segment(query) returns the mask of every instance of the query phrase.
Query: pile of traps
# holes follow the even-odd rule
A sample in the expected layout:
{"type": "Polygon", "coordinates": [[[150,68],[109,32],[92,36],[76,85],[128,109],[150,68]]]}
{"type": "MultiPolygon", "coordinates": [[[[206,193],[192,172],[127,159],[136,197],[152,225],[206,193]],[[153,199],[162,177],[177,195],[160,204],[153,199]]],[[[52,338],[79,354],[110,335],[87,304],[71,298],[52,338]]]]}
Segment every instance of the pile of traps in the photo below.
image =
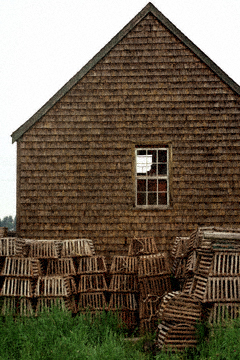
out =
{"type": "Polygon", "coordinates": [[[95,256],[92,240],[85,239],[67,240],[62,241],[40,240],[32,240],[13,238],[0,238],[0,295],[2,298],[2,304],[1,313],[6,314],[7,312],[18,313],[21,315],[30,315],[37,314],[46,308],[50,308],[54,304],[61,308],[71,310],[74,314],[77,310],[77,305],[79,301],[78,292],[79,283],[78,272],[80,260],[95,256]]]}
{"type": "Polygon", "coordinates": [[[227,318],[234,319],[239,315],[240,303],[239,285],[240,285],[240,229],[228,229],[209,227],[207,228],[200,228],[196,231],[188,238],[177,238],[173,250],[173,269],[174,273],[182,282],[182,289],[183,293],[193,296],[200,301],[204,307],[204,311],[210,323],[218,323],[227,318]]]}
{"type": "Polygon", "coordinates": [[[109,288],[110,296],[109,309],[112,311],[119,309],[121,310],[119,314],[121,318],[127,325],[131,329],[135,327],[139,320],[141,333],[156,330],[158,319],[157,311],[162,298],[165,293],[171,291],[171,285],[170,278],[171,270],[167,253],[159,253],[153,238],[133,238],[129,247],[128,256],[114,256],[110,269],[111,279],[109,288]]]}

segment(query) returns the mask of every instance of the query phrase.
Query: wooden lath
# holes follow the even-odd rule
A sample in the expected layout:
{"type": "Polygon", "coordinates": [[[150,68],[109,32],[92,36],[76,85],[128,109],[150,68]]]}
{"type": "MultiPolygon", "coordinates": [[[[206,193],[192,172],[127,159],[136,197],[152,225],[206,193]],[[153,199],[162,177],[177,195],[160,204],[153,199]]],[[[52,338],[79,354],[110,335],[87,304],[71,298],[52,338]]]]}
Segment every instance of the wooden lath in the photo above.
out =
{"type": "Polygon", "coordinates": [[[138,268],[138,261],[137,257],[127,256],[114,256],[111,264],[110,273],[113,274],[117,274],[121,273],[128,274],[137,274],[138,268]]]}
{"type": "Polygon", "coordinates": [[[95,292],[93,293],[80,293],[79,300],[78,309],[81,313],[82,310],[91,310],[89,311],[103,310],[107,309],[107,305],[105,296],[103,292],[95,292]]]}
{"type": "Polygon", "coordinates": [[[36,297],[68,297],[72,295],[74,289],[75,293],[76,291],[76,284],[74,287],[74,279],[69,278],[60,276],[46,276],[44,277],[39,277],[37,283],[35,294],[36,297]]]}
{"type": "Polygon", "coordinates": [[[211,276],[239,276],[240,272],[240,252],[215,252],[214,254],[213,261],[210,273],[211,276]]]}
{"type": "Polygon", "coordinates": [[[15,296],[32,297],[33,295],[33,283],[31,279],[30,278],[26,279],[17,277],[5,277],[3,284],[3,286],[1,292],[1,296],[15,296]]]}
{"type": "Polygon", "coordinates": [[[38,258],[47,258],[45,259],[58,258],[60,255],[60,248],[61,244],[59,241],[49,240],[28,240],[27,242],[29,246],[29,257],[38,258]]]}
{"type": "Polygon", "coordinates": [[[137,304],[136,297],[134,293],[112,293],[110,297],[110,299],[108,309],[111,310],[117,310],[115,309],[122,310],[130,310],[134,311],[137,310],[137,304]]]}
{"type": "Polygon", "coordinates": [[[41,266],[41,265],[38,259],[29,258],[17,257],[6,257],[3,268],[1,274],[2,276],[23,277],[27,278],[28,277],[37,277],[42,275],[41,266]]]}
{"type": "Polygon", "coordinates": [[[0,238],[0,256],[8,257],[11,256],[23,256],[23,248],[25,244],[25,242],[23,239],[17,238],[11,238],[6,237],[8,238],[0,238]]]}
{"type": "Polygon", "coordinates": [[[158,312],[161,301],[162,298],[156,295],[149,295],[145,298],[140,297],[139,306],[139,318],[142,319],[146,319],[149,323],[154,318],[158,319],[158,312]]]}
{"type": "Polygon", "coordinates": [[[240,303],[233,303],[224,302],[226,303],[217,302],[219,303],[214,303],[212,309],[211,307],[209,318],[209,322],[210,324],[223,323],[228,320],[231,319],[236,319],[240,314],[240,303]]]}
{"type": "Polygon", "coordinates": [[[214,253],[210,251],[199,251],[198,253],[197,264],[195,273],[205,276],[208,276],[210,272],[213,259],[214,253]]]}
{"type": "Polygon", "coordinates": [[[59,259],[49,259],[47,265],[47,272],[46,270],[47,276],[59,275],[66,276],[74,276],[76,275],[76,271],[74,266],[73,259],[71,258],[61,258],[59,259]]]}
{"type": "Polygon", "coordinates": [[[135,256],[153,254],[158,253],[158,251],[154,238],[135,238],[133,240],[132,238],[129,248],[128,256],[135,256]]]}
{"type": "Polygon", "coordinates": [[[159,253],[157,254],[140,256],[139,258],[138,275],[139,277],[154,276],[166,275],[171,273],[169,261],[168,256],[166,253],[159,253]]]}
{"type": "Polygon", "coordinates": [[[111,279],[109,289],[109,291],[114,292],[137,292],[138,290],[138,280],[136,275],[128,274],[114,274],[111,279]]]}
{"type": "Polygon", "coordinates": [[[30,316],[34,315],[34,311],[31,299],[25,298],[20,298],[19,303],[19,315],[24,316],[30,316]]]}
{"type": "Polygon", "coordinates": [[[206,291],[207,287],[208,277],[205,277],[201,275],[195,275],[193,281],[192,290],[192,294],[196,297],[203,302],[205,301],[206,295],[206,291]]]}
{"type": "Polygon", "coordinates": [[[195,298],[193,296],[182,293],[180,293],[169,300],[165,305],[163,310],[161,314],[161,319],[162,319],[168,322],[175,322],[190,324],[196,324],[200,320],[201,316],[201,312],[202,310],[200,302],[195,298]]]}
{"type": "Polygon", "coordinates": [[[1,312],[2,315],[13,314],[15,314],[17,309],[17,298],[15,297],[5,297],[4,296],[3,301],[1,312]]]}
{"type": "Polygon", "coordinates": [[[139,289],[142,297],[145,298],[149,295],[157,295],[161,297],[167,292],[171,292],[171,285],[170,276],[153,276],[151,277],[147,277],[139,279],[139,289]]]}
{"type": "Polygon", "coordinates": [[[204,299],[205,302],[239,302],[240,300],[240,292],[239,294],[240,281],[239,277],[209,277],[208,280],[206,288],[207,289],[205,298],[204,299]]]}
{"type": "Polygon", "coordinates": [[[183,350],[186,348],[190,347],[194,347],[197,345],[196,330],[194,326],[189,324],[181,323],[183,324],[176,324],[172,325],[164,323],[159,325],[158,345],[161,349],[164,345],[167,348],[172,348],[173,352],[175,350],[183,350]]]}
{"type": "Polygon", "coordinates": [[[189,248],[190,237],[176,237],[174,241],[171,253],[171,256],[174,258],[182,258],[186,256],[188,256],[187,255],[189,248]]]}
{"type": "Polygon", "coordinates": [[[75,313],[77,312],[77,308],[73,297],[67,297],[69,298],[63,297],[41,297],[37,299],[36,314],[40,313],[47,310],[48,312],[52,307],[56,307],[63,310],[67,310],[72,312],[75,313]]]}
{"type": "Polygon", "coordinates": [[[71,240],[64,240],[62,241],[62,245],[61,256],[64,257],[74,257],[91,256],[95,255],[95,252],[92,240],[88,239],[75,239],[71,240]]]}
{"type": "Polygon", "coordinates": [[[102,273],[106,273],[107,271],[105,257],[101,256],[91,256],[93,257],[89,257],[81,258],[79,260],[79,265],[77,273],[81,275],[81,274],[102,273]]]}
{"type": "Polygon", "coordinates": [[[85,275],[80,275],[78,290],[78,292],[83,293],[91,292],[91,293],[96,291],[97,292],[101,292],[106,291],[108,290],[105,278],[103,274],[89,274],[85,275]]]}

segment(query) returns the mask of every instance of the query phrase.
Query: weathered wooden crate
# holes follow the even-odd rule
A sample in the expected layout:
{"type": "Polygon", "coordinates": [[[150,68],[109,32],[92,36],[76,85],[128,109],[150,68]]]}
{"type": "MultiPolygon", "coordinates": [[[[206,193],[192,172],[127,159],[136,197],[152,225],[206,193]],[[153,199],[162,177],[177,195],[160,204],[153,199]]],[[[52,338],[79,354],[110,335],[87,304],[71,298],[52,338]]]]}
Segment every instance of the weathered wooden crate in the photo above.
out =
{"type": "Polygon", "coordinates": [[[77,309],[75,301],[73,297],[66,298],[66,297],[41,297],[37,299],[36,314],[40,313],[47,310],[48,312],[51,308],[56,307],[63,310],[67,310],[72,312],[75,313],[77,312],[77,309]]]}
{"type": "Polygon", "coordinates": [[[186,278],[183,285],[182,290],[183,293],[189,294],[193,293],[193,289],[194,277],[192,276],[193,277],[186,278]]]}
{"type": "Polygon", "coordinates": [[[170,267],[168,255],[165,253],[158,253],[158,254],[139,256],[138,276],[141,277],[153,276],[166,275],[170,275],[171,272],[170,267]]]}
{"type": "Polygon", "coordinates": [[[19,314],[22,316],[32,316],[34,315],[34,311],[32,303],[32,300],[28,298],[20,298],[19,301],[19,314]]]}
{"type": "Polygon", "coordinates": [[[128,309],[118,311],[118,310],[111,309],[110,311],[117,314],[117,315],[119,319],[129,330],[133,330],[138,324],[137,315],[137,311],[131,310],[126,310],[128,309]]]}
{"type": "Polygon", "coordinates": [[[123,310],[127,310],[136,311],[137,309],[137,304],[136,297],[134,293],[112,293],[110,297],[110,299],[108,309],[111,310],[115,310],[117,309],[122,311],[123,310]]]}
{"type": "Polygon", "coordinates": [[[187,258],[186,265],[186,273],[192,273],[196,271],[197,265],[197,252],[198,251],[194,250],[190,252],[187,258]]]}
{"type": "Polygon", "coordinates": [[[210,274],[212,276],[239,276],[240,272],[240,253],[238,252],[215,252],[214,255],[211,269],[210,274]]]}
{"type": "Polygon", "coordinates": [[[6,237],[8,238],[1,238],[0,241],[0,256],[8,257],[17,256],[23,256],[23,250],[25,245],[25,241],[23,239],[17,238],[10,238],[6,237]]]}
{"type": "Polygon", "coordinates": [[[128,274],[115,274],[114,276],[113,274],[110,282],[109,291],[114,292],[137,292],[138,290],[138,280],[136,275],[128,274]]]}
{"type": "Polygon", "coordinates": [[[230,319],[236,319],[240,314],[240,303],[229,303],[227,302],[223,303],[217,302],[219,303],[214,303],[211,309],[210,310],[209,319],[209,323],[211,324],[224,323],[224,322],[229,320],[230,319]]]}
{"type": "Polygon", "coordinates": [[[77,273],[81,275],[81,274],[102,273],[106,273],[107,271],[105,257],[101,256],[91,256],[93,257],[89,257],[81,258],[79,260],[79,264],[77,273]]]}
{"type": "Polygon", "coordinates": [[[165,294],[162,298],[160,306],[158,312],[159,319],[162,319],[163,312],[166,306],[169,301],[169,300],[182,293],[179,291],[172,291],[174,292],[169,292],[165,294]]]}
{"type": "Polygon", "coordinates": [[[193,296],[182,293],[180,293],[169,300],[166,304],[161,314],[161,319],[167,322],[176,322],[190,324],[196,324],[196,322],[200,320],[202,311],[201,303],[195,298],[193,296]]]}
{"type": "Polygon", "coordinates": [[[192,287],[192,294],[196,297],[203,302],[205,302],[206,298],[206,293],[207,287],[208,277],[207,277],[200,275],[194,275],[192,287]]]}
{"type": "Polygon", "coordinates": [[[205,276],[208,276],[210,272],[213,260],[214,254],[213,252],[209,251],[198,251],[197,259],[197,263],[195,271],[195,273],[205,276]]]}
{"type": "Polygon", "coordinates": [[[74,280],[75,279],[66,277],[58,276],[46,276],[44,277],[39,277],[37,283],[35,292],[35,296],[38,297],[68,297],[72,295],[72,293],[77,292],[76,287],[76,285],[74,285],[74,280]]]}
{"type": "Polygon", "coordinates": [[[170,324],[165,323],[159,324],[158,345],[161,349],[163,346],[168,349],[171,348],[173,351],[178,350],[184,350],[185,348],[194,347],[197,345],[196,330],[194,326],[189,324],[170,324]]]}
{"type": "Polygon", "coordinates": [[[140,297],[139,304],[139,316],[140,320],[143,319],[148,320],[146,321],[151,322],[151,319],[154,318],[158,318],[158,313],[161,302],[161,298],[159,296],[155,295],[149,295],[145,298],[140,297]]]}
{"type": "Polygon", "coordinates": [[[103,310],[107,309],[107,304],[104,292],[95,292],[91,293],[87,292],[89,293],[80,293],[78,306],[78,310],[81,312],[83,310],[95,311],[96,310],[103,310]]]}
{"type": "Polygon", "coordinates": [[[133,256],[114,256],[111,264],[110,273],[113,274],[117,274],[121,273],[128,274],[137,274],[138,270],[138,258],[133,256]]]}
{"type": "Polygon", "coordinates": [[[189,246],[190,237],[176,237],[174,241],[171,253],[171,255],[174,259],[177,258],[182,258],[186,257],[188,252],[189,246]]]}
{"type": "Polygon", "coordinates": [[[108,290],[105,278],[103,274],[89,274],[85,275],[80,275],[78,290],[78,292],[82,292],[82,293],[99,291],[101,292],[106,291],[108,290]]]}
{"type": "Polygon", "coordinates": [[[144,319],[140,319],[140,334],[143,335],[148,333],[152,333],[156,331],[158,328],[158,318],[156,317],[151,317],[153,318],[144,319]]]}
{"type": "Polygon", "coordinates": [[[49,259],[47,265],[47,272],[46,270],[47,276],[61,275],[64,276],[74,276],[76,275],[76,271],[74,266],[73,259],[71,258],[61,258],[59,259],[49,259]]]}
{"type": "Polygon", "coordinates": [[[175,258],[173,262],[171,272],[174,276],[177,279],[181,279],[185,277],[186,275],[187,258],[175,258]]]}
{"type": "Polygon", "coordinates": [[[170,276],[166,275],[168,276],[156,276],[141,278],[139,278],[139,290],[142,297],[145,298],[149,295],[157,295],[161,297],[167,292],[171,292],[171,283],[170,276]]]}
{"type": "Polygon", "coordinates": [[[240,300],[240,294],[239,290],[240,284],[240,278],[238,277],[209,277],[208,280],[206,290],[206,294],[204,298],[204,302],[239,302],[240,300]]]}
{"type": "Polygon", "coordinates": [[[34,288],[33,282],[30,278],[10,277],[5,277],[3,284],[3,286],[1,292],[1,296],[15,296],[32,297],[34,292],[34,288]]]}
{"type": "Polygon", "coordinates": [[[46,259],[57,258],[60,256],[60,250],[61,244],[59,241],[49,240],[28,240],[27,243],[29,247],[29,257],[46,259]]]}
{"type": "Polygon", "coordinates": [[[15,314],[17,310],[17,303],[18,299],[15,297],[5,297],[1,300],[3,301],[1,310],[1,314],[4,315],[11,314],[15,314]]]}
{"type": "Polygon", "coordinates": [[[88,239],[75,239],[71,240],[63,240],[62,243],[61,257],[74,257],[91,256],[95,255],[95,252],[92,240],[88,239]]]}
{"type": "Polygon", "coordinates": [[[132,256],[146,255],[151,254],[158,253],[158,251],[154,238],[135,238],[133,240],[132,238],[129,248],[128,256],[132,256]]]}
{"type": "Polygon", "coordinates": [[[3,276],[22,277],[28,278],[26,277],[37,277],[42,275],[41,265],[38,259],[27,258],[19,257],[6,257],[3,268],[1,272],[2,277],[3,276]]]}

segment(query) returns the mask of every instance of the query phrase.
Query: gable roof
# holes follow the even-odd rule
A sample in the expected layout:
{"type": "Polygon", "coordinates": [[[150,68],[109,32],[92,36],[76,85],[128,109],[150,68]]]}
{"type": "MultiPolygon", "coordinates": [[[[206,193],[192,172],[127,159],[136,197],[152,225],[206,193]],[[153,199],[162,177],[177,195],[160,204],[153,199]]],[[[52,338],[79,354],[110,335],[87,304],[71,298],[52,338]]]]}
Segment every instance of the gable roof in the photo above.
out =
{"type": "Polygon", "coordinates": [[[116,46],[148,13],[151,13],[174,35],[180,40],[214,72],[224,82],[235,92],[240,96],[240,86],[235,82],[222,70],[189,39],[164,16],[152,3],[148,3],[114,38],[109,42],[77,73],[42,107],[28,120],[15,131],[12,134],[12,143],[19,140],[23,135],[27,131],[39,120],[80,80],[104,57],[108,54],[112,48],[116,46]]]}

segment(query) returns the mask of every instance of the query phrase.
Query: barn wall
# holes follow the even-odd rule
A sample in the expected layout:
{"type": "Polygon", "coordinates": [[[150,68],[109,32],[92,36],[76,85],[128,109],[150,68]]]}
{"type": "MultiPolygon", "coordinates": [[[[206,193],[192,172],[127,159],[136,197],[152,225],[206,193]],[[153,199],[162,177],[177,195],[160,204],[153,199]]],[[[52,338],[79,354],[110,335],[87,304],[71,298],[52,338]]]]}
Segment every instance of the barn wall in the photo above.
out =
{"type": "Polygon", "coordinates": [[[149,14],[102,59],[39,121],[18,142],[18,234],[23,237],[52,239],[86,237],[94,240],[96,249],[104,254],[125,253],[132,236],[154,236],[160,250],[170,248],[171,242],[176,236],[187,235],[198,225],[240,225],[239,206],[240,185],[239,176],[240,145],[239,128],[240,113],[239,97],[182,43],[174,37],[153,15],[149,14]],[[134,146],[145,144],[168,144],[172,148],[171,195],[172,203],[169,209],[142,210],[134,208],[134,146]]]}

